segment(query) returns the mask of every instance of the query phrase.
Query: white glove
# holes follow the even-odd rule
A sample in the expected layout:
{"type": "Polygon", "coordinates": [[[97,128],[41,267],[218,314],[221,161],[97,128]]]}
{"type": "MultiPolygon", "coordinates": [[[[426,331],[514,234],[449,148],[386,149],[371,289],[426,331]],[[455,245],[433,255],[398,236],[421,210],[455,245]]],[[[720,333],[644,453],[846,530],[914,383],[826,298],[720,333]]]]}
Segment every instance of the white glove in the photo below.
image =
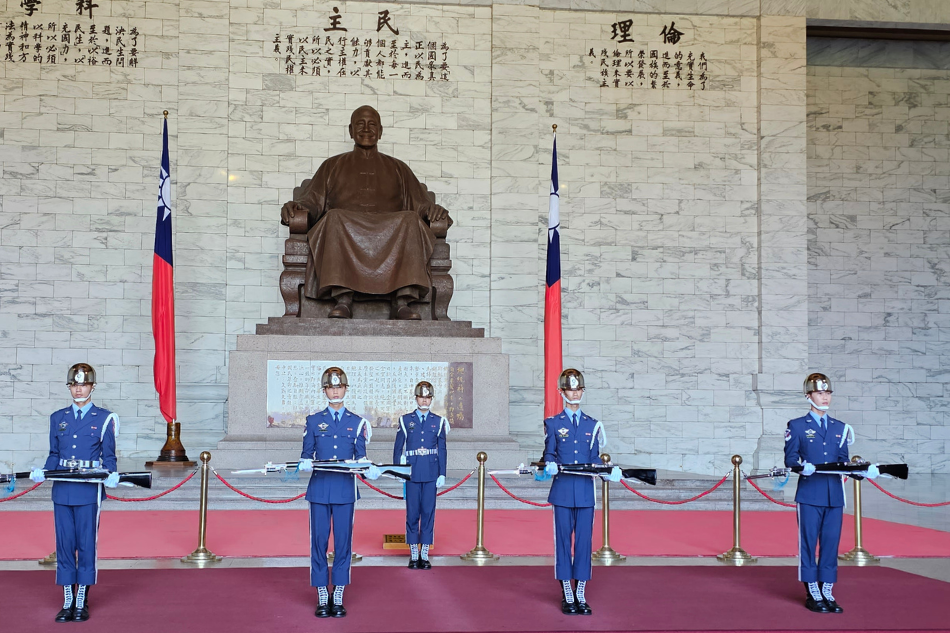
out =
{"type": "Polygon", "coordinates": [[[815,473],[816,469],[814,465],[808,462],[802,462],[803,469],[801,473],[804,476],[809,476],[815,473]]]}
{"type": "Polygon", "coordinates": [[[871,464],[867,470],[867,479],[874,479],[876,478],[881,474],[876,464],[871,464]]]}
{"type": "Polygon", "coordinates": [[[371,465],[367,470],[365,477],[371,480],[376,480],[381,476],[381,472],[379,468],[375,465],[371,465]]]}
{"type": "Polygon", "coordinates": [[[610,472],[610,473],[603,477],[608,481],[613,482],[619,482],[622,478],[622,472],[620,468],[615,465],[610,472]]]}
{"type": "Polygon", "coordinates": [[[108,476],[103,482],[106,487],[111,488],[116,488],[119,483],[119,472],[111,472],[108,476]]]}
{"type": "Polygon", "coordinates": [[[440,475],[436,480],[436,484],[437,488],[442,488],[445,484],[445,477],[444,475],[440,475]]]}
{"type": "Polygon", "coordinates": [[[45,471],[41,468],[35,468],[31,470],[29,478],[36,483],[40,483],[45,481],[45,471]]]}
{"type": "Polygon", "coordinates": [[[298,464],[298,471],[303,472],[313,472],[313,459],[301,459],[298,464]]]}
{"type": "Polygon", "coordinates": [[[558,467],[557,463],[553,462],[548,462],[545,466],[545,473],[548,475],[556,475],[558,472],[558,467]]]}

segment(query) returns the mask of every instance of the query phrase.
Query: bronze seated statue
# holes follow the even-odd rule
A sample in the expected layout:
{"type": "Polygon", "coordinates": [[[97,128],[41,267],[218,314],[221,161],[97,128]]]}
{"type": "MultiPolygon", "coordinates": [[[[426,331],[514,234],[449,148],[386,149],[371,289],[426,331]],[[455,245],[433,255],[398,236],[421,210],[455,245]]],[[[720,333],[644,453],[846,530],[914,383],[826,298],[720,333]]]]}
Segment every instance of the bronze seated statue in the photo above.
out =
{"type": "Polygon", "coordinates": [[[313,176],[294,189],[294,199],[281,207],[281,220],[291,231],[286,243],[280,285],[286,308],[284,317],[428,320],[448,320],[447,310],[453,291],[450,250],[445,238],[452,221],[446,210],[435,202],[435,195],[419,182],[405,163],[379,152],[376,145],[383,131],[378,113],[367,105],[353,112],[348,130],[356,145],[352,151],[326,159],[313,176]]]}

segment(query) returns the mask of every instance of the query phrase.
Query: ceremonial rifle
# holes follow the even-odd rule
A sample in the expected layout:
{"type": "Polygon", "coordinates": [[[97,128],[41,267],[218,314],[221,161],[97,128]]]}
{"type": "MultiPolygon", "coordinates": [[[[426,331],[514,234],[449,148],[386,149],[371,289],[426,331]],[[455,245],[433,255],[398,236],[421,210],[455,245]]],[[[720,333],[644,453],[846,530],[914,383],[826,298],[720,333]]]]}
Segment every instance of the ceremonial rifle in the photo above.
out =
{"type": "MultiPolygon", "coordinates": [[[[845,475],[855,478],[863,478],[867,476],[868,469],[872,464],[866,461],[846,462],[814,464],[816,473],[845,475]]],[[[908,479],[908,466],[904,464],[875,464],[881,475],[901,479],[908,479]]],[[[745,476],[748,479],[788,477],[790,473],[801,473],[804,467],[800,465],[782,468],[776,467],[764,473],[745,476]]]]}
{"type": "MultiPolygon", "coordinates": [[[[382,475],[410,481],[411,465],[389,464],[376,464],[366,461],[362,462],[354,460],[326,460],[324,461],[313,461],[313,467],[315,471],[343,473],[347,474],[362,475],[366,473],[370,466],[376,466],[380,471],[382,475]]],[[[299,469],[299,461],[276,464],[269,462],[261,469],[233,470],[232,474],[246,474],[257,473],[264,474],[291,471],[299,469]]]]}
{"type": "MultiPolygon", "coordinates": [[[[77,468],[73,469],[52,470],[44,471],[45,479],[53,481],[66,481],[88,483],[103,483],[111,473],[107,470],[99,468],[77,468]]],[[[136,486],[151,489],[152,472],[128,472],[119,474],[119,484],[130,486],[136,486]]],[[[29,479],[30,471],[16,473],[0,474],[0,483],[8,483],[13,482],[17,479],[29,479]]]]}
{"type": "MultiPolygon", "coordinates": [[[[593,477],[605,477],[610,474],[615,466],[611,464],[558,464],[559,473],[593,477]]],[[[622,479],[636,479],[650,485],[656,485],[657,478],[655,469],[628,468],[620,467],[622,479]]],[[[545,462],[535,462],[527,467],[521,463],[517,469],[505,470],[492,470],[490,474],[532,475],[543,471],[545,467],[545,462]]]]}

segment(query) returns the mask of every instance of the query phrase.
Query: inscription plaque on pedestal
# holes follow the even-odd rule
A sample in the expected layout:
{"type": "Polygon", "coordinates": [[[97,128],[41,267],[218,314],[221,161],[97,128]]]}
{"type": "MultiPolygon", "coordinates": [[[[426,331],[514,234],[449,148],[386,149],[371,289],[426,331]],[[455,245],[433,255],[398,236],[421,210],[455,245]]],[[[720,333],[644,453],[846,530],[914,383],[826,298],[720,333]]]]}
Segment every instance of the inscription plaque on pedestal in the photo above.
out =
{"type": "Polygon", "coordinates": [[[320,377],[327,367],[338,366],[346,372],[350,385],[347,391],[345,405],[347,409],[369,421],[373,428],[393,428],[397,426],[399,417],[416,409],[413,387],[421,380],[429,381],[435,389],[432,411],[447,418],[452,428],[473,428],[473,370],[471,362],[390,362],[382,361],[296,360],[267,360],[267,428],[303,428],[306,424],[306,417],[326,407],[326,398],[320,387],[320,377]]]}

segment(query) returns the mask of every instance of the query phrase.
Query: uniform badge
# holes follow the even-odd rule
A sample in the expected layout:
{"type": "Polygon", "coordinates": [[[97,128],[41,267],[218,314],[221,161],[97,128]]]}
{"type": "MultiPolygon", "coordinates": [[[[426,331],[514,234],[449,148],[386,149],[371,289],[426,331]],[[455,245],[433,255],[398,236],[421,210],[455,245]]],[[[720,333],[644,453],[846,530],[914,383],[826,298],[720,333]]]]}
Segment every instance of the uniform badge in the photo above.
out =
{"type": "Polygon", "coordinates": [[[90,429],[93,430],[97,430],[97,427],[95,426],[91,426],[90,429]]]}
{"type": "Polygon", "coordinates": [[[327,430],[329,425],[326,423],[320,423],[318,426],[319,430],[321,431],[325,431],[327,430]]]}
{"type": "Polygon", "coordinates": [[[816,431],[812,429],[807,429],[805,433],[807,438],[811,439],[815,437],[816,433],[816,431]]]}
{"type": "Polygon", "coordinates": [[[787,428],[786,428],[784,437],[785,441],[786,442],[790,441],[791,437],[791,430],[787,428]]]}
{"type": "Polygon", "coordinates": [[[68,422],[64,420],[58,426],[59,430],[61,431],[65,431],[68,427],[68,422]]]}
{"type": "Polygon", "coordinates": [[[351,427],[347,427],[346,430],[349,431],[353,431],[353,428],[351,427]]]}
{"type": "Polygon", "coordinates": [[[567,438],[569,434],[569,429],[565,428],[561,428],[557,430],[559,437],[563,438],[567,438]]]}
{"type": "Polygon", "coordinates": [[[414,429],[416,424],[415,422],[411,422],[408,424],[408,428],[410,429],[414,429]]]}

